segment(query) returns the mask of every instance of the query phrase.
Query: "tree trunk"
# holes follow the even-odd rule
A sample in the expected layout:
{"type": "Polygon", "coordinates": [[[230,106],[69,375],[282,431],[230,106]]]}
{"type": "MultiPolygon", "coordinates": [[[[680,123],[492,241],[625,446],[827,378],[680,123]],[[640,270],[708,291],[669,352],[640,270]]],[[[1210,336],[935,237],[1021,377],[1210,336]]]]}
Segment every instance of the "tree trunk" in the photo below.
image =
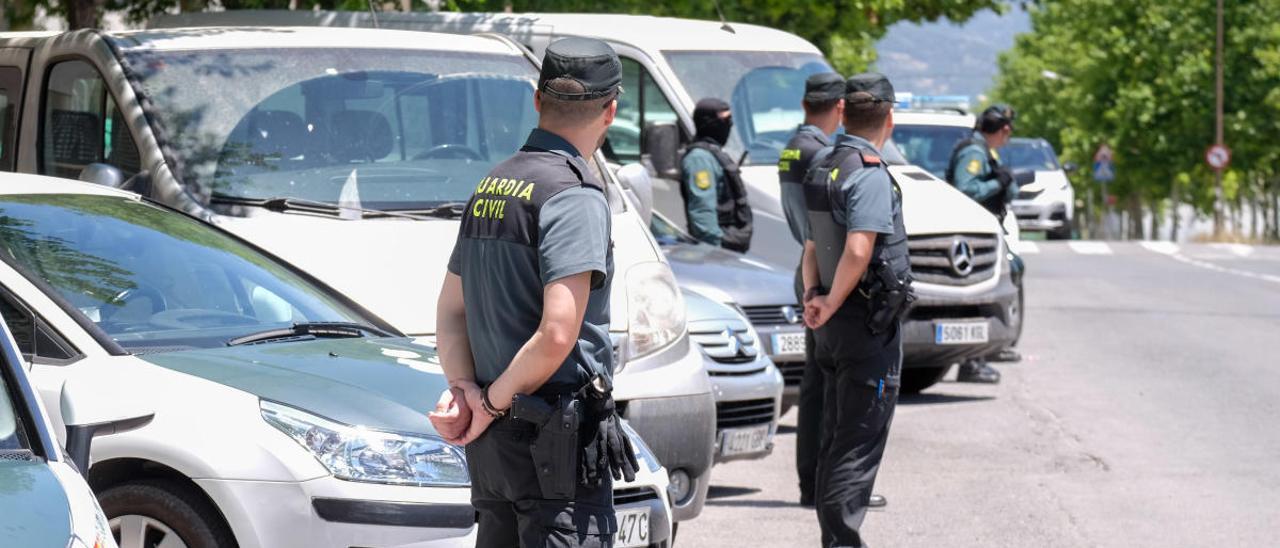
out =
{"type": "Polygon", "coordinates": [[[1128,231],[1128,239],[1142,239],[1143,235],[1143,218],[1142,220],[1143,208],[1141,198],[1136,194],[1130,196],[1130,202],[1129,207],[1130,215],[1128,231]]]}
{"type": "Polygon", "coordinates": [[[1160,219],[1161,213],[1160,202],[1153,200],[1151,207],[1151,213],[1149,237],[1150,240],[1159,240],[1160,219]]]}
{"type": "Polygon", "coordinates": [[[94,28],[98,27],[100,10],[103,0],[68,0],[66,17],[69,29],[72,30],[88,28],[94,28]]]}

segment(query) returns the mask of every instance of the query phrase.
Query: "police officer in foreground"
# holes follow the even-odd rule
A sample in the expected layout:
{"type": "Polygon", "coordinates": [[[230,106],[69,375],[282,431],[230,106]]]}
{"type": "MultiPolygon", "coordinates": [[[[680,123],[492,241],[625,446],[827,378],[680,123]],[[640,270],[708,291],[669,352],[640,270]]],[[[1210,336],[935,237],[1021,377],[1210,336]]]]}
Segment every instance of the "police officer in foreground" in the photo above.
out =
{"type": "MultiPolygon", "coordinates": [[[[986,109],[978,118],[975,129],[969,137],[958,142],[953,149],[945,176],[948,182],[977,202],[1003,222],[1008,206],[1018,195],[1018,186],[1011,171],[1001,165],[997,150],[1008,142],[1013,130],[1014,111],[1008,106],[996,105],[986,109]]],[[[983,357],[969,359],[960,365],[957,377],[958,382],[995,383],[1000,382],[1000,373],[983,357]]],[[[1015,358],[1017,353],[1001,352],[1008,358],[1015,358]]],[[[1020,260],[1014,263],[1020,268],[1020,260]]]]}
{"type": "MultiPolygon", "coordinates": [[[[842,76],[833,72],[811,74],[806,81],[802,102],[805,118],[780,154],[778,165],[781,203],[793,238],[802,246],[808,237],[809,226],[802,184],[815,156],[829,145],[829,138],[839,127],[843,120],[845,80],[842,76]]],[[[800,505],[813,508],[818,454],[822,423],[823,395],[822,374],[815,363],[813,330],[805,328],[805,368],[799,390],[796,453],[796,463],[800,492],[800,505]]],[[[798,264],[795,282],[797,302],[803,303],[804,286],[802,272],[802,264],[798,264]]]]}
{"type": "Polygon", "coordinates": [[[738,162],[732,159],[722,148],[727,142],[733,123],[729,104],[716,98],[704,98],[695,105],[693,117],[696,132],[694,141],[689,145],[682,159],[682,175],[681,194],[685,204],[687,224],[691,235],[702,242],[743,253],[749,250],[753,227],[753,215],[747,200],[746,188],[741,178],[738,162]]]}
{"type": "Polygon", "coordinates": [[[613,271],[610,213],[602,185],[585,163],[603,141],[616,113],[621,76],[619,59],[608,45],[595,39],[566,38],[548,46],[533,102],[540,119],[521,150],[480,180],[466,208],[438,303],[438,349],[450,387],[430,417],[438,432],[450,442],[465,445],[480,547],[612,547],[617,525],[612,502],[612,480],[633,479],[637,464],[630,443],[621,429],[611,396],[612,348],[608,333],[610,287],[613,271]]]}
{"type": "Polygon", "coordinates": [[[817,360],[825,375],[824,428],[817,477],[817,511],[824,547],[865,547],[860,531],[886,444],[899,389],[902,358],[901,318],[913,298],[900,191],[880,157],[879,148],[892,135],[894,92],[889,80],[879,73],[863,73],[847,79],[845,92],[844,135],[839,136],[831,152],[817,160],[806,177],[804,188],[810,228],[803,259],[806,296],[805,321],[815,332],[817,360]]]}

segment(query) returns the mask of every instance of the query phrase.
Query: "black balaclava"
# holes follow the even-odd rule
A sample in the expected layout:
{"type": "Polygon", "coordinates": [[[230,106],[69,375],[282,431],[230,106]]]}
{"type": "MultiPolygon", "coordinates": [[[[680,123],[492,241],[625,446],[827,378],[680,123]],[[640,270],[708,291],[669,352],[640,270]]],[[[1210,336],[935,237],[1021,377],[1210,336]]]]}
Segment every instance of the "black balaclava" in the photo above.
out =
{"type": "Polygon", "coordinates": [[[732,118],[721,118],[719,114],[730,110],[730,105],[722,100],[713,98],[705,98],[697,102],[693,113],[693,117],[696,133],[696,138],[708,138],[722,146],[726,144],[732,127],[732,118]]]}

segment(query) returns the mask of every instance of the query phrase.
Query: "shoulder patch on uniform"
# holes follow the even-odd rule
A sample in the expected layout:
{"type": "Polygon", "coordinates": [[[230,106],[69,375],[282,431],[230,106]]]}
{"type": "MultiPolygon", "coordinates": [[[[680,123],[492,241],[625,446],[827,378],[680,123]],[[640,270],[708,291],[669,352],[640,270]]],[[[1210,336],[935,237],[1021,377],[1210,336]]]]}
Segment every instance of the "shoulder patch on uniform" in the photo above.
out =
{"type": "Polygon", "coordinates": [[[981,169],[981,162],[977,159],[973,159],[966,165],[966,170],[971,174],[976,175],[980,173],[981,169]]]}
{"type": "Polygon", "coordinates": [[[711,177],[709,171],[705,170],[702,170],[695,173],[695,183],[697,187],[702,190],[708,190],[711,186],[711,177]]]}

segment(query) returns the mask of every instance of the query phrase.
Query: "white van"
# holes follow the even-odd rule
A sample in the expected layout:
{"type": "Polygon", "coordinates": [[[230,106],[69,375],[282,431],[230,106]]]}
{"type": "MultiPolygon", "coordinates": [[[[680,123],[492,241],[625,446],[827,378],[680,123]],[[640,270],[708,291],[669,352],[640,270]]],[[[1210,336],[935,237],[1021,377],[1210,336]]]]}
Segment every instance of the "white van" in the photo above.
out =
{"type": "MultiPolygon", "coordinates": [[[[279,256],[345,294],[408,335],[428,338],[435,334],[435,303],[456,235],[461,207],[488,169],[518,149],[537,120],[531,103],[538,67],[523,48],[502,36],[472,37],[359,29],[269,28],[202,28],[116,33],[79,32],[0,35],[0,89],[21,116],[14,143],[4,144],[0,168],[75,178],[125,188],[207,220],[279,256]]],[[[616,397],[623,412],[671,472],[677,520],[697,516],[707,492],[715,442],[715,404],[700,351],[688,338],[682,297],[659,248],[599,154],[589,163],[602,175],[613,216],[615,275],[611,332],[617,347],[616,397]]]]}
{"type": "MultiPolygon", "coordinates": [[[[756,220],[750,256],[785,269],[797,265],[801,247],[792,239],[782,211],[776,164],[781,149],[804,117],[799,100],[808,74],[832,69],[815,45],[793,34],[754,25],[644,16],[602,14],[378,13],[379,27],[437,32],[505,34],[540,55],[551,41],[572,35],[605,39],[619,54],[623,64],[625,93],[605,151],[613,165],[641,160],[659,177],[653,183],[653,208],[684,228],[684,207],[674,176],[674,139],[689,140],[694,132],[691,116],[696,100],[711,96],[731,102],[736,127],[725,149],[734,157],[745,155],[742,172],[756,220]],[[655,138],[654,129],[674,122],[679,135],[655,138]]],[[[903,190],[905,219],[919,299],[904,325],[903,392],[916,392],[934,384],[953,363],[998,352],[1016,339],[1021,325],[1020,299],[1009,268],[1009,255],[1000,226],[986,210],[918,166],[901,164],[889,166],[903,190]]],[[[167,26],[253,24],[373,27],[372,15],[359,12],[247,11],[166,16],[153,23],[167,26]]],[[[803,363],[777,362],[789,380],[800,378],[789,374],[803,363]]],[[[752,319],[762,331],[773,327],[752,319]]]]}

